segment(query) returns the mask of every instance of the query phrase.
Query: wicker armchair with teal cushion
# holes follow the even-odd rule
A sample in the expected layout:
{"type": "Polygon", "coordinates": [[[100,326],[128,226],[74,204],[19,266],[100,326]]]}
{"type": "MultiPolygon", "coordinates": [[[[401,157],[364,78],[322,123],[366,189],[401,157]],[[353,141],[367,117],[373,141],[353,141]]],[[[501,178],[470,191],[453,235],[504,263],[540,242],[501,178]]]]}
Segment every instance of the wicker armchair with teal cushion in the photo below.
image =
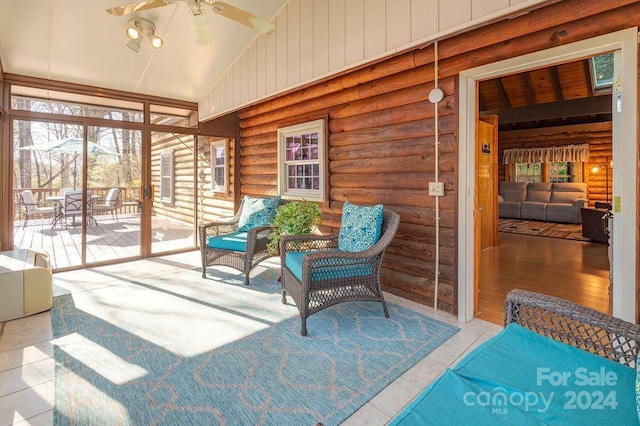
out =
{"type": "Polygon", "coordinates": [[[505,329],[470,352],[452,368],[448,368],[387,424],[392,426],[413,425],[494,425],[498,424],[521,425],[637,425],[640,408],[640,383],[636,375],[637,359],[640,346],[640,326],[556,297],[520,290],[513,290],[508,294],[505,306],[505,329]]]}
{"type": "Polygon", "coordinates": [[[374,301],[381,302],[385,317],[389,317],[380,284],[380,272],[384,252],[396,234],[399,224],[399,215],[378,205],[374,206],[357,206],[347,202],[343,208],[342,223],[339,233],[324,236],[316,235],[283,235],[280,240],[282,303],[286,303],[286,296],[290,294],[299,311],[301,319],[301,333],[304,337],[307,333],[306,322],[309,316],[328,307],[338,303],[350,301],[374,301]]]}
{"type": "Polygon", "coordinates": [[[213,222],[199,224],[199,235],[202,264],[202,278],[206,277],[206,268],[213,265],[225,265],[236,269],[244,273],[246,286],[250,283],[249,276],[250,272],[257,264],[271,256],[267,249],[268,236],[271,232],[271,224],[275,216],[276,209],[280,204],[280,197],[266,198],[254,198],[246,196],[242,199],[240,207],[234,217],[213,222]]]}

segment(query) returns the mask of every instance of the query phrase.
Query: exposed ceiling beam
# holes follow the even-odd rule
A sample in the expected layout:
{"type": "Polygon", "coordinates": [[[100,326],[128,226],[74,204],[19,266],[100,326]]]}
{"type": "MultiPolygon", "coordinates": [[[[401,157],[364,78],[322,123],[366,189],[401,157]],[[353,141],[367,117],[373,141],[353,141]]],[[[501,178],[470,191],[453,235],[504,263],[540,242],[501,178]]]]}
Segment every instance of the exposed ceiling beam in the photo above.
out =
{"type": "Polygon", "coordinates": [[[594,94],[593,88],[594,88],[593,76],[591,70],[591,68],[590,59],[585,59],[583,62],[584,67],[585,79],[587,83],[587,86],[588,96],[593,96],[594,94]]]}
{"type": "Polygon", "coordinates": [[[483,96],[480,90],[478,90],[478,94],[479,110],[482,111],[486,110],[487,108],[487,106],[483,96]]]}
{"type": "Polygon", "coordinates": [[[535,97],[532,89],[530,76],[528,72],[526,72],[521,74],[521,80],[525,90],[526,100],[526,104],[529,105],[533,105],[537,102],[535,102],[535,97]]]}
{"type": "Polygon", "coordinates": [[[505,106],[505,108],[510,108],[511,104],[502,82],[501,78],[498,78],[494,81],[496,81],[496,85],[503,103],[505,106]]]}
{"type": "Polygon", "coordinates": [[[550,70],[555,94],[556,94],[556,98],[559,102],[564,100],[562,89],[560,82],[557,66],[552,66],[550,70]]]}
{"type": "Polygon", "coordinates": [[[507,108],[498,110],[482,111],[481,116],[493,114],[498,115],[500,124],[511,124],[534,121],[583,116],[598,114],[611,113],[611,94],[605,95],[557,102],[553,102],[521,107],[507,108]]]}

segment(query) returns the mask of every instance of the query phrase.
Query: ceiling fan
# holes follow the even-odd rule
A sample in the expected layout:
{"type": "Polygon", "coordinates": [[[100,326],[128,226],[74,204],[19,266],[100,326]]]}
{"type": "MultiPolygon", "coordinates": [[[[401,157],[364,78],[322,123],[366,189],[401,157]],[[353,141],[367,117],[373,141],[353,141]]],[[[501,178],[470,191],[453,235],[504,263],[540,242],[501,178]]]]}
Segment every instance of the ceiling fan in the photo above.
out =
{"type": "Polygon", "coordinates": [[[161,7],[180,2],[185,2],[189,7],[189,13],[192,35],[197,44],[204,45],[211,43],[204,7],[209,6],[216,13],[251,28],[263,33],[268,34],[275,31],[275,25],[246,11],[217,0],[148,0],[106,9],[107,13],[118,16],[127,15],[132,14],[139,11],[161,7]]]}

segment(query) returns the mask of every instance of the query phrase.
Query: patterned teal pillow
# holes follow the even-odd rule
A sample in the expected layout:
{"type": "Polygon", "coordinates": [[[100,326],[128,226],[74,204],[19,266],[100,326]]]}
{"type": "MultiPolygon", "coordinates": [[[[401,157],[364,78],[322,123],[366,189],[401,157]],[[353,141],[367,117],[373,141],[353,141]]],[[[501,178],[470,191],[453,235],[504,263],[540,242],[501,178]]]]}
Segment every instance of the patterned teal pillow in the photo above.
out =
{"type": "Polygon", "coordinates": [[[372,247],[380,238],[383,219],[383,206],[379,204],[374,206],[360,206],[345,202],[343,209],[341,226],[339,233],[338,246],[339,250],[353,252],[357,252],[366,250],[372,247]]]}
{"type": "Polygon", "coordinates": [[[238,225],[238,231],[247,231],[253,228],[261,226],[267,226],[271,225],[275,216],[277,207],[280,205],[280,196],[269,198],[252,198],[245,195],[243,206],[238,225]]]}

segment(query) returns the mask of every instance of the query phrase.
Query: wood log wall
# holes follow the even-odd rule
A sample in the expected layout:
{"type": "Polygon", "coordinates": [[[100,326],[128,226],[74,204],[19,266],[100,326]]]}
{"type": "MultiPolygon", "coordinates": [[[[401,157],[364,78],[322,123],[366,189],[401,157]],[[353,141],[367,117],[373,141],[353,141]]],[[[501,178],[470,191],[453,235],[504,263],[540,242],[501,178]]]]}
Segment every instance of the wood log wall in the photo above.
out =
{"type": "Polygon", "coordinates": [[[235,140],[231,139],[228,144],[229,152],[229,173],[230,177],[229,188],[229,192],[225,194],[213,191],[211,177],[210,143],[220,139],[212,137],[199,137],[198,142],[199,151],[197,168],[198,178],[198,203],[199,209],[198,216],[200,220],[207,221],[213,221],[219,218],[234,216],[234,189],[235,170],[234,166],[235,154],[235,140]]]}
{"type": "MultiPolygon", "coordinates": [[[[339,225],[341,208],[345,200],[363,204],[382,203],[401,214],[400,230],[385,256],[382,278],[386,289],[429,303],[433,295],[435,240],[434,198],[428,196],[427,182],[434,180],[434,108],[426,99],[434,79],[434,46],[426,46],[307,87],[248,107],[240,112],[240,180],[237,184],[242,194],[273,195],[277,191],[276,128],[322,117],[328,117],[329,135],[329,201],[322,206],[324,224],[329,229],[339,225]]],[[[456,87],[456,77],[462,70],[640,25],[640,3],[628,0],[569,0],[555,3],[516,18],[498,22],[439,42],[439,85],[447,95],[439,105],[439,160],[440,180],[445,181],[445,195],[441,200],[440,309],[455,313],[457,309],[457,231],[458,115],[456,87]]]]}
{"type": "MultiPolygon", "coordinates": [[[[612,157],[612,125],[610,121],[605,123],[599,123],[552,127],[550,128],[509,131],[499,132],[498,151],[499,164],[498,169],[499,181],[506,180],[506,167],[502,162],[503,154],[505,149],[546,147],[570,145],[589,144],[590,155],[589,162],[584,164],[583,177],[588,186],[588,194],[589,204],[592,208],[596,202],[605,202],[607,198],[606,174],[604,170],[597,173],[591,171],[592,167],[607,164],[612,157]]],[[[610,167],[608,189],[610,202],[613,181],[611,168],[610,167]]]]}
{"type": "Polygon", "coordinates": [[[155,213],[181,222],[194,224],[194,189],[195,179],[193,165],[194,155],[193,150],[195,145],[193,135],[177,135],[170,133],[157,133],[152,133],[151,174],[151,179],[154,190],[154,197],[153,208],[155,213]],[[173,150],[174,159],[173,174],[174,178],[173,199],[173,204],[162,203],[160,193],[160,164],[161,154],[173,150]]]}

